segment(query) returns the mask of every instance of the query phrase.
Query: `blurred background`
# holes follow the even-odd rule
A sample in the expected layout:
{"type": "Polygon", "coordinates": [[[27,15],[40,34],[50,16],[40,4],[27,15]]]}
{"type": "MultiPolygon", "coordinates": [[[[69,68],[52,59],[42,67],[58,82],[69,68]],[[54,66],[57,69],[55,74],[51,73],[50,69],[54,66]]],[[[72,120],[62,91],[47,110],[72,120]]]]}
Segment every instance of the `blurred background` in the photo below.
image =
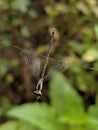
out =
{"type": "MultiPolygon", "coordinates": [[[[33,77],[28,68],[28,65],[25,64],[19,50],[12,47],[16,45],[22,48],[26,48],[30,49],[33,48],[36,55],[40,57],[41,54],[46,55],[49,44],[49,41],[51,37],[51,31],[52,27],[56,27],[55,42],[51,52],[51,57],[56,60],[59,59],[63,60],[64,62],[68,61],[72,62],[71,63],[68,68],[63,74],[68,78],[70,83],[73,87],[83,99],[84,105],[84,109],[87,110],[89,106],[98,102],[97,86],[98,86],[98,0],[49,0],[51,1],[45,0],[39,0],[41,1],[33,0],[0,0],[0,122],[1,124],[9,120],[4,115],[4,112],[15,106],[29,102],[35,103],[35,96],[32,91],[35,90],[36,85],[38,81],[37,77],[33,77]]],[[[50,79],[44,83],[43,94],[39,101],[40,102],[52,103],[49,94],[49,83],[51,79],[50,79]]],[[[51,68],[50,64],[47,69],[51,68]]],[[[55,65],[54,63],[52,67],[55,65]]]]}

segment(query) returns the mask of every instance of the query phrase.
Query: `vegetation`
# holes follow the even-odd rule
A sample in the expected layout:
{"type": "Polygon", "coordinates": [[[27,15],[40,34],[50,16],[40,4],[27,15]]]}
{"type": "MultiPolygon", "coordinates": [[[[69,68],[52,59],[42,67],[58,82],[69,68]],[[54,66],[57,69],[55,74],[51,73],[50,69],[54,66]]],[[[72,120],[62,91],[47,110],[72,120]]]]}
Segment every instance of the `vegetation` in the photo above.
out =
{"type": "Polygon", "coordinates": [[[83,103],[82,99],[76,91],[65,77],[58,73],[59,74],[56,74],[50,84],[51,88],[50,87],[50,92],[51,104],[49,105],[45,103],[40,103],[42,104],[36,103],[27,103],[23,105],[16,107],[16,106],[12,109],[7,112],[8,117],[11,117],[19,119],[22,122],[16,121],[10,121],[2,125],[1,126],[1,130],[16,129],[14,130],[18,129],[20,130],[24,128],[25,129],[36,129],[55,130],[66,130],[64,129],[74,130],[78,129],[79,130],[88,130],[92,129],[97,130],[98,126],[97,108],[98,106],[97,105],[89,107],[88,111],[86,113],[84,110],[83,103]]]}
{"type": "MultiPolygon", "coordinates": [[[[29,130],[33,129],[44,130],[90,130],[98,130],[98,105],[97,107],[98,99],[98,60],[98,4],[97,0],[68,0],[56,1],[54,0],[48,1],[16,0],[0,0],[0,14],[1,18],[0,23],[0,124],[0,130],[29,130]],[[50,36],[49,34],[52,27],[56,27],[55,43],[51,55],[55,59],[61,59],[65,62],[69,62],[71,64],[66,71],[62,74],[59,72],[55,73],[49,81],[44,83],[43,92],[41,99],[37,103],[35,100],[35,96],[32,92],[35,88],[38,81],[37,77],[32,77],[27,65],[23,62],[20,56],[19,51],[14,49],[13,46],[16,45],[23,48],[34,48],[37,55],[46,54],[49,43],[50,36]]],[[[50,64],[47,69],[51,69],[50,64]]]]}

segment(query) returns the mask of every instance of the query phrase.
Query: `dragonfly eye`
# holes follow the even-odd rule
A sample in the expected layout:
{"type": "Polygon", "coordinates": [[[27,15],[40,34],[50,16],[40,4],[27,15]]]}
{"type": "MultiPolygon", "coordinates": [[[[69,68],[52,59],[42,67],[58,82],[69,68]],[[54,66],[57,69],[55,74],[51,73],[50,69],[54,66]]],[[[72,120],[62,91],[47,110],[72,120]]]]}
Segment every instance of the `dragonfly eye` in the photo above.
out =
{"type": "Polygon", "coordinates": [[[51,32],[52,36],[54,36],[55,32],[55,28],[52,28],[52,34],[51,32]]]}

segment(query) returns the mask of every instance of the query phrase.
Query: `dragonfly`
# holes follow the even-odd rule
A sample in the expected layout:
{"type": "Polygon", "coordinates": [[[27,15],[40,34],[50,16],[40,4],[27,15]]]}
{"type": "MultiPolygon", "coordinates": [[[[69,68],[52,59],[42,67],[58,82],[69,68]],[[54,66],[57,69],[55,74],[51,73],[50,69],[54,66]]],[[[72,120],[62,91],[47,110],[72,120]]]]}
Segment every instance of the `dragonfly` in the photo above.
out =
{"type": "MultiPolygon", "coordinates": [[[[29,51],[25,49],[23,49],[17,46],[13,46],[13,47],[19,49],[17,50],[21,50],[20,51],[21,56],[23,56],[26,63],[27,64],[29,64],[31,70],[33,70],[33,74],[36,74],[37,77],[40,73],[41,67],[41,63],[39,59],[34,52],[33,48],[32,50],[31,48],[30,51],[29,51]],[[37,69],[37,73],[35,72],[37,69]]],[[[45,57],[44,63],[43,66],[43,70],[41,74],[41,76],[37,84],[36,89],[34,92],[34,95],[35,93],[38,97],[38,98],[42,95],[42,91],[41,93],[43,86],[43,82],[45,78],[45,75],[49,59],[51,50],[54,43],[55,28],[53,28],[51,32],[51,37],[49,46],[47,54],[45,57]]],[[[60,62],[59,64],[61,64],[60,62]]]]}
{"type": "Polygon", "coordinates": [[[69,67],[69,63],[67,62],[64,63],[62,60],[55,61],[53,58],[49,58],[49,61],[52,65],[52,63],[55,64],[57,64],[52,68],[52,72],[51,70],[47,75],[45,75],[45,66],[43,64],[43,63],[45,60],[46,56],[40,55],[42,56],[37,57],[39,56],[36,56],[34,52],[30,49],[29,51],[25,49],[21,48],[17,46],[12,46],[15,48],[19,50],[20,51],[20,55],[21,55],[26,64],[26,66],[27,64],[30,70],[31,70],[32,76],[37,78],[38,79],[39,79],[37,84],[36,87],[36,91],[35,89],[34,94],[38,95],[39,97],[42,96],[42,91],[41,93],[43,86],[43,81],[47,81],[50,77],[58,71],[64,71],[69,67]],[[44,67],[44,69],[43,67],[44,71],[41,72],[42,68],[43,65],[44,67]]]}
{"type": "MultiPolygon", "coordinates": [[[[20,54],[23,58],[25,62],[29,67],[31,71],[33,76],[38,78],[39,79],[37,84],[36,87],[36,91],[35,89],[34,93],[37,97],[37,100],[42,96],[43,82],[47,80],[54,74],[58,71],[62,71],[62,72],[69,68],[71,64],[70,60],[65,62],[61,60],[56,61],[56,64],[53,68],[53,70],[46,75],[45,76],[47,67],[49,61],[53,61],[54,62],[55,60],[52,58],[50,58],[50,54],[52,46],[53,46],[54,40],[54,32],[53,30],[52,35],[50,41],[50,43],[47,55],[45,56],[42,55],[38,57],[35,52],[33,48],[32,48],[28,50],[29,49],[24,49],[17,46],[12,46],[15,48],[19,50],[20,52],[20,54]],[[43,69],[42,67],[43,65],[43,69]],[[42,73],[41,71],[42,69],[42,73]]],[[[93,68],[94,67],[82,66],[84,68],[96,70],[98,70],[93,68]]]]}
{"type": "MultiPolygon", "coordinates": [[[[49,60],[49,63],[54,65],[55,63],[55,65],[56,66],[52,67],[52,71],[51,71],[47,74],[45,76],[46,67],[45,69],[46,64],[46,62],[44,66],[44,60],[45,62],[47,57],[48,56],[42,56],[44,55],[38,56],[36,55],[34,49],[24,49],[17,46],[12,46],[15,48],[19,50],[20,52],[20,54],[25,62],[28,66],[31,71],[33,77],[37,77],[35,78],[39,79],[37,84],[36,86],[36,90],[34,91],[34,95],[35,93],[38,97],[42,96],[42,91],[41,93],[43,86],[43,82],[47,80],[54,75],[57,71],[61,71],[63,72],[69,68],[72,64],[72,60],[71,62],[72,59],[64,61],[62,60],[57,60],[57,61],[50,57],[48,60],[49,60]],[[40,71],[42,70],[44,69],[44,71],[40,71]],[[42,68],[43,65],[44,67],[42,68]]],[[[98,72],[98,70],[93,68],[94,67],[82,66],[80,67],[93,70],[97,70],[98,72]]]]}

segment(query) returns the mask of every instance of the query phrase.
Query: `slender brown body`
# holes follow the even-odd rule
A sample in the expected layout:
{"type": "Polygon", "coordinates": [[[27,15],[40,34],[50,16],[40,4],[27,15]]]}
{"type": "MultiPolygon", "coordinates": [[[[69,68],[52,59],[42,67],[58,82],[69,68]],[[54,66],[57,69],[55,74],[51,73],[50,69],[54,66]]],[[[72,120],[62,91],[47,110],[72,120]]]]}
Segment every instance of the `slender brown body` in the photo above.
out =
{"type": "Polygon", "coordinates": [[[43,71],[41,77],[38,82],[36,87],[36,91],[35,89],[34,94],[38,95],[37,96],[37,98],[42,95],[42,92],[41,91],[43,87],[43,81],[45,74],[48,63],[49,58],[50,54],[54,41],[55,28],[52,29],[52,30],[50,42],[48,51],[45,61],[43,71]]]}

